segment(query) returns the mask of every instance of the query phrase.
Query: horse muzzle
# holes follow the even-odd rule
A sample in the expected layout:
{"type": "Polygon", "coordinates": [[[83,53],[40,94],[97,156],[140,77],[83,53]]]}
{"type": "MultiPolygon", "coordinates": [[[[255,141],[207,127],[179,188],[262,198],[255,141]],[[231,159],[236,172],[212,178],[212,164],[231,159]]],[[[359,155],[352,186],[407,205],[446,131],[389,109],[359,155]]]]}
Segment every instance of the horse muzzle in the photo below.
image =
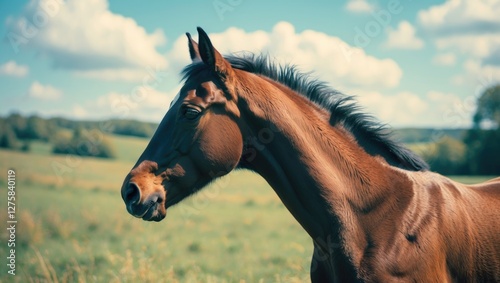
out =
{"type": "Polygon", "coordinates": [[[126,206],[127,211],[132,215],[138,218],[148,221],[154,221],[158,222],[165,218],[166,214],[165,202],[166,194],[164,190],[157,190],[152,193],[145,195],[141,192],[141,189],[137,183],[133,182],[126,182],[122,188],[121,193],[126,206]]]}

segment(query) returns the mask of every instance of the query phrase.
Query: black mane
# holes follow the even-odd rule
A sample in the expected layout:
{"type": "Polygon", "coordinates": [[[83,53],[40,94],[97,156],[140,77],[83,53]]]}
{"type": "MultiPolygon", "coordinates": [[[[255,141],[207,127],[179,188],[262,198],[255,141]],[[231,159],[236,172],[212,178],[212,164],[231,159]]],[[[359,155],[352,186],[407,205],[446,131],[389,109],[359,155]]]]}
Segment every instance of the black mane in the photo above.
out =
{"type": "MultiPolygon", "coordinates": [[[[428,170],[428,165],[418,156],[391,138],[392,133],[385,125],[381,124],[370,115],[361,112],[360,107],[355,104],[353,97],[341,93],[331,88],[324,82],[313,79],[307,74],[297,71],[296,67],[288,65],[283,66],[274,64],[264,55],[245,54],[240,56],[233,55],[225,57],[231,64],[233,68],[267,77],[284,85],[297,92],[331,113],[330,122],[332,126],[340,125],[353,134],[360,146],[371,155],[378,155],[384,158],[389,164],[403,169],[415,171],[428,170]]],[[[206,65],[202,63],[188,65],[182,72],[184,79],[199,72],[206,70],[206,65]]]]}

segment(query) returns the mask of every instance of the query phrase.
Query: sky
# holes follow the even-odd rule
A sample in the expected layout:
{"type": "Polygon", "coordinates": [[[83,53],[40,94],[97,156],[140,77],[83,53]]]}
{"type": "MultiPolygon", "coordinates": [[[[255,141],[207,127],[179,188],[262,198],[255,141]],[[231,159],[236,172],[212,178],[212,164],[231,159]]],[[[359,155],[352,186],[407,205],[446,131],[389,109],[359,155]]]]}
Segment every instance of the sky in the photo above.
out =
{"type": "Polygon", "coordinates": [[[292,64],[346,94],[355,96],[365,111],[372,114],[380,121],[394,127],[415,127],[460,128],[470,126],[475,109],[475,101],[484,89],[500,81],[500,0],[458,0],[436,1],[389,0],[305,1],[221,0],[183,1],[57,0],[10,1],[0,0],[0,36],[0,116],[15,113],[86,120],[113,118],[159,122],[167,111],[169,104],[180,88],[180,70],[190,62],[185,32],[191,32],[196,39],[196,27],[200,26],[209,34],[215,47],[224,54],[246,51],[268,54],[278,64],[292,64]]]}

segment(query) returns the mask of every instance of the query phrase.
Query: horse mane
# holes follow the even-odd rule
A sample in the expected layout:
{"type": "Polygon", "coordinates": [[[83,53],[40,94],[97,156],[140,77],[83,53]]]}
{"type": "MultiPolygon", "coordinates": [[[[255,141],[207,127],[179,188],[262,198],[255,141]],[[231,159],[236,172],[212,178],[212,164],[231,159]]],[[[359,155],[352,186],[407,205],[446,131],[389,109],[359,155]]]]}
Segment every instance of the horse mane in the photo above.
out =
{"type": "MultiPolygon", "coordinates": [[[[414,171],[423,171],[429,169],[428,165],[421,158],[392,138],[393,134],[386,125],[379,122],[371,115],[361,112],[353,97],[342,93],[330,87],[327,83],[311,78],[310,74],[299,72],[295,65],[279,65],[272,62],[268,56],[245,53],[241,55],[232,55],[224,57],[234,68],[267,77],[288,87],[316,104],[330,113],[330,125],[335,126],[341,126],[352,134],[360,146],[371,155],[383,157],[388,163],[399,168],[414,171]]],[[[182,69],[183,80],[193,75],[207,69],[205,64],[198,61],[182,69]]]]}

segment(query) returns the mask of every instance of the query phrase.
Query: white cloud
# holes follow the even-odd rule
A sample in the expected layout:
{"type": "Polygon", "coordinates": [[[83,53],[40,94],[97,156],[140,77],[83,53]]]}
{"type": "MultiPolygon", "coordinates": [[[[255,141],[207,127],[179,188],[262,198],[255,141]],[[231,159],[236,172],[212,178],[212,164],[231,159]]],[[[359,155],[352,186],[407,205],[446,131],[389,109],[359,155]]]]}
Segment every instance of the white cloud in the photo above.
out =
{"type": "Polygon", "coordinates": [[[455,65],[456,61],[456,57],[454,53],[448,52],[446,53],[436,54],[432,61],[435,65],[450,66],[455,65]]]}
{"type": "Polygon", "coordinates": [[[406,91],[399,92],[393,95],[385,95],[375,91],[367,91],[359,90],[354,93],[358,94],[357,98],[361,105],[365,107],[367,113],[371,113],[380,121],[394,127],[420,126],[425,127],[429,126],[436,127],[464,127],[470,125],[472,112],[462,113],[464,101],[454,94],[435,91],[430,91],[422,95],[406,91]]]}
{"type": "MultiPolygon", "coordinates": [[[[311,30],[307,30],[297,33],[293,25],[287,22],[279,22],[273,28],[271,32],[259,31],[249,32],[236,28],[230,28],[223,32],[209,35],[215,47],[224,54],[245,50],[260,53],[268,54],[279,63],[292,63],[298,65],[300,69],[306,72],[311,71],[320,78],[330,83],[337,88],[343,88],[347,86],[361,86],[394,87],[398,85],[402,76],[402,70],[393,59],[380,59],[365,53],[362,48],[352,47],[337,37],[331,36],[324,33],[311,30]]],[[[175,62],[175,67],[189,63],[189,59],[185,35],[175,40],[173,50],[167,55],[170,61],[175,62]]]]}
{"type": "Polygon", "coordinates": [[[486,65],[482,65],[478,59],[470,59],[465,61],[463,65],[464,73],[457,75],[452,78],[452,82],[456,85],[463,86],[476,86],[474,91],[476,92],[496,83],[500,82],[500,66],[486,65]]]}
{"type": "Polygon", "coordinates": [[[90,117],[89,116],[89,112],[83,107],[79,105],[74,105],[72,109],[72,115],[76,118],[81,119],[90,117]]]}
{"type": "Polygon", "coordinates": [[[498,31],[498,26],[500,23],[500,17],[498,17],[500,10],[500,3],[496,0],[449,0],[444,3],[439,5],[433,6],[426,10],[419,12],[418,17],[422,25],[434,33],[445,34],[461,33],[480,32],[491,32],[498,31]]]}
{"type": "Polygon", "coordinates": [[[82,77],[93,78],[108,81],[132,81],[139,82],[145,78],[148,74],[146,70],[136,69],[129,69],[125,68],[123,69],[117,68],[119,69],[107,69],[95,70],[75,71],[75,74],[82,77]]]}
{"type": "Polygon", "coordinates": [[[46,23],[42,27],[28,26],[34,30],[34,35],[26,40],[28,46],[47,57],[52,61],[55,67],[81,71],[100,70],[104,69],[109,72],[116,68],[118,72],[123,72],[123,69],[132,69],[143,68],[147,66],[164,68],[168,65],[165,57],[157,51],[157,47],[163,45],[166,41],[163,31],[159,29],[150,33],[137,23],[134,19],[113,13],[110,11],[106,0],[95,0],[87,1],[69,0],[51,10],[47,9],[44,1],[33,0],[27,6],[23,15],[17,19],[11,20],[12,30],[22,36],[26,23],[25,18],[32,19],[34,14],[45,16],[46,23]]]}
{"type": "MultiPolygon", "coordinates": [[[[469,87],[477,86],[476,89],[482,89],[488,84],[500,81],[500,16],[500,1],[496,0],[449,0],[444,3],[433,6],[418,13],[418,22],[424,32],[434,39],[436,48],[446,54],[455,54],[455,58],[460,55],[466,59],[463,65],[463,72],[452,77],[451,82],[462,87],[469,87]]],[[[447,55],[449,58],[436,56],[433,62],[445,64],[454,62],[453,55],[447,55]]]]}
{"type": "Polygon", "coordinates": [[[426,10],[420,11],[418,15],[418,21],[420,25],[429,35],[434,37],[436,41],[436,47],[441,50],[450,50],[472,56],[482,60],[483,65],[493,64],[494,65],[500,65],[500,59],[497,58],[500,53],[500,12],[500,2],[496,0],[450,0],[442,4],[433,6],[426,10]]]}
{"type": "Polygon", "coordinates": [[[365,91],[360,90],[356,91],[359,102],[367,109],[367,112],[371,113],[378,119],[384,123],[388,123],[392,126],[410,125],[415,123],[415,117],[420,117],[428,108],[428,104],[417,95],[410,92],[401,92],[395,95],[384,95],[376,91],[365,91]]]}
{"type": "Polygon", "coordinates": [[[471,125],[472,117],[475,111],[475,106],[470,104],[470,100],[467,98],[462,98],[453,93],[447,93],[436,91],[429,91],[426,96],[428,103],[431,107],[427,117],[424,119],[432,121],[434,126],[443,126],[455,128],[464,127],[468,127],[471,125]]]}
{"type": "Polygon", "coordinates": [[[59,99],[62,95],[62,91],[50,85],[43,85],[37,81],[33,82],[28,91],[28,96],[31,97],[38,99],[45,100],[55,100],[59,99]]]}
{"type": "Polygon", "coordinates": [[[168,110],[170,103],[180,89],[180,86],[167,92],[162,92],[150,87],[141,86],[136,88],[130,93],[127,94],[115,92],[110,92],[100,97],[93,103],[86,106],[90,109],[97,109],[104,114],[106,118],[115,117],[115,118],[132,119],[138,119],[159,122],[168,110]]]}
{"type": "Polygon", "coordinates": [[[351,12],[360,13],[368,13],[373,11],[374,10],[374,6],[366,1],[367,0],[349,0],[346,5],[345,8],[347,10],[351,12]]]}
{"type": "Polygon", "coordinates": [[[476,58],[487,59],[492,59],[488,57],[490,57],[499,50],[500,46],[500,34],[482,34],[468,34],[445,36],[436,38],[436,47],[441,50],[452,50],[460,52],[467,55],[470,55],[476,58]]]}
{"type": "Polygon", "coordinates": [[[165,109],[168,104],[168,95],[151,88],[140,87],[134,94],[127,94],[112,92],[98,98],[97,105],[101,107],[105,107],[110,106],[111,109],[116,105],[122,105],[127,107],[133,110],[140,108],[161,109],[165,109]]]}
{"type": "Polygon", "coordinates": [[[389,48],[400,49],[420,49],[424,46],[424,42],[416,36],[416,32],[414,27],[407,21],[403,21],[399,23],[398,28],[394,29],[389,27],[387,30],[388,35],[388,39],[385,46],[389,48]]]}
{"type": "Polygon", "coordinates": [[[22,65],[18,65],[15,61],[11,60],[2,65],[0,65],[0,75],[5,75],[9,76],[22,77],[26,76],[28,74],[29,70],[28,66],[22,65]]]}

